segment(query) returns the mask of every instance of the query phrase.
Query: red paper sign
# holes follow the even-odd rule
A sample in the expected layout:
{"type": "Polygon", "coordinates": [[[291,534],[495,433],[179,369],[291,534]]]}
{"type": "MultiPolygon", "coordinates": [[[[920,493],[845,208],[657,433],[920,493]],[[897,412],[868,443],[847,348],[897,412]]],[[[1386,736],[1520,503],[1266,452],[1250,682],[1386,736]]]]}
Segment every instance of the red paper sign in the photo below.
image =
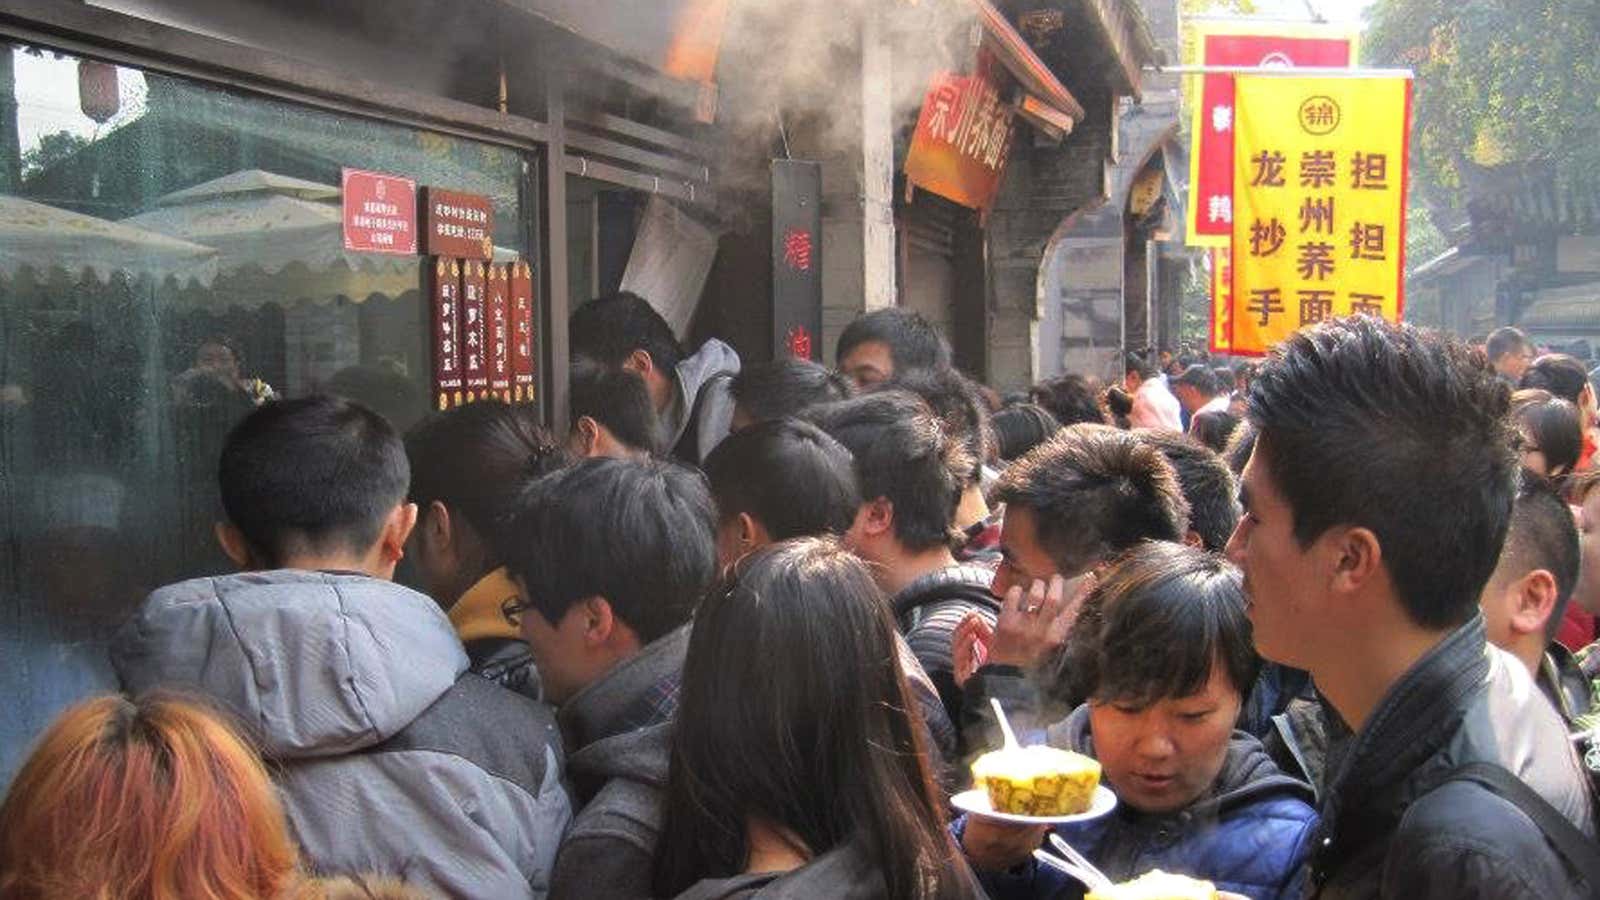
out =
{"type": "Polygon", "coordinates": [[[507,402],[511,400],[512,369],[510,355],[509,278],[508,266],[491,264],[487,268],[487,309],[490,386],[491,394],[507,402]]]}
{"type": "MultiPolygon", "coordinates": [[[[1195,180],[1190,194],[1194,205],[1194,233],[1221,241],[1231,239],[1233,224],[1234,140],[1234,79],[1229,74],[1210,74],[1202,77],[1199,124],[1194,134],[1195,180]]],[[[1201,47],[1203,65],[1214,66],[1347,67],[1354,61],[1351,37],[1325,38],[1255,35],[1206,34],[1201,47]]]]}
{"type": "Polygon", "coordinates": [[[526,261],[520,260],[510,266],[510,277],[512,389],[513,402],[532,400],[534,396],[535,370],[533,347],[533,332],[534,292],[531,268],[526,261]]]}
{"type": "Polygon", "coordinates": [[[425,253],[489,261],[493,255],[493,205],[486,196],[456,192],[427,186],[423,191],[425,253]]]}
{"type": "Polygon", "coordinates": [[[463,387],[461,326],[460,265],[459,261],[438,257],[425,270],[428,274],[428,295],[430,299],[433,341],[433,375],[435,404],[438,410],[443,411],[463,403],[463,387]]]}
{"type": "Polygon", "coordinates": [[[1009,105],[1001,102],[994,84],[981,73],[965,77],[946,72],[937,74],[926,96],[906,160],[905,173],[909,182],[960,204],[980,210],[987,209],[997,193],[1011,140],[1013,111],[1009,105]]]}
{"type": "Polygon", "coordinates": [[[485,264],[474,259],[462,262],[462,368],[467,402],[486,398],[490,384],[489,330],[487,324],[487,312],[485,264]]]}
{"type": "Polygon", "coordinates": [[[413,180],[385,174],[346,168],[342,172],[343,246],[348,251],[411,255],[417,253],[417,235],[416,186],[413,180]]]}

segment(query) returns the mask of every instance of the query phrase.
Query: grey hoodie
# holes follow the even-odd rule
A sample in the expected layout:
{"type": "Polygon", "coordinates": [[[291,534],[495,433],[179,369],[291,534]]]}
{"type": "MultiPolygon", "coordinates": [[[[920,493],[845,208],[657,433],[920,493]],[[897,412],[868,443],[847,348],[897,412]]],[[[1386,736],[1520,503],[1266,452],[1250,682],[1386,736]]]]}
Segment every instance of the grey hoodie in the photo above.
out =
{"type": "Polygon", "coordinates": [[[688,462],[699,465],[730,432],[735,403],[730,388],[730,376],[738,374],[741,368],[740,359],[735,349],[715,338],[708,340],[692,355],[682,360],[675,369],[677,392],[671,405],[661,414],[660,422],[664,440],[662,446],[688,462]]]}
{"type": "Polygon", "coordinates": [[[282,570],[185,581],[154,592],[112,641],[112,662],[126,691],[137,692],[159,687],[199,693],[235,714],[273,765],[292,827],[310,865],[321,873],[392,875],[460,897],[544,897],[558,841],[572,813],[561,783],[560,738],[548,709],[467,672],[468,660],[448,620],[434,601],[407,588],[361,575],[282,570]]]}

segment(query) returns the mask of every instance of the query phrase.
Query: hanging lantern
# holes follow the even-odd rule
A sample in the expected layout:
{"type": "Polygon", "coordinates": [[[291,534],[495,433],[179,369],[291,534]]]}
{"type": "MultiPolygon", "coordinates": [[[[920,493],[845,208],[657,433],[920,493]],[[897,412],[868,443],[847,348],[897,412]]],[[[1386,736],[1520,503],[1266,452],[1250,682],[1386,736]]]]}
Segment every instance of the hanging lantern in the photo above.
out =
{"type": "Polygon", "coordinates": [[[115,116],[120,109],[120,96],[117,67],[108,63],[81,59],[78,69],[80,108],[87,117],[99,124],[103,124],[115,116]]]}

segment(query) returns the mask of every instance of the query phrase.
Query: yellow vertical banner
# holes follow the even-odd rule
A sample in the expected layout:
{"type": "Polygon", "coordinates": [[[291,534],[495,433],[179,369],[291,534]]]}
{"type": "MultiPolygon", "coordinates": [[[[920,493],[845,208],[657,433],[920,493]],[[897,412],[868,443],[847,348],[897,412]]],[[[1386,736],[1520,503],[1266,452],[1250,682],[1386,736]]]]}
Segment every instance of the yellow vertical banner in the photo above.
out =
{"type": "Polygon", "coordinates": [[[1369,313],[1397,322],[1402,314],[1411,80],[1407,77],[1313,77],[1239,75],[1236,80],[1236,139],[1232,249],[1231,352],[1258,356],[1295,331],[1338,316],[1369,313]]]}
{"type": "Polygon", "coordinates": [[[1213,353],[1227,354],[1232,352],[1231,294],[1232,288],[1231,249],[1226,247],[1218,248],[1210,248],[1211,266],[1211,307],[1209,349],[1213,353]]]}

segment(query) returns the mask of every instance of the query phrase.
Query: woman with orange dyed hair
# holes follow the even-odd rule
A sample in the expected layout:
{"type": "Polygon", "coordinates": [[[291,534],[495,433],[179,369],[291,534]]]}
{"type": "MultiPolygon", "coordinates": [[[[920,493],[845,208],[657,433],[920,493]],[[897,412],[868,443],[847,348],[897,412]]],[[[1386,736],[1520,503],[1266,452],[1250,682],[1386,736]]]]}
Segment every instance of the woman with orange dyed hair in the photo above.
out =
{"type": "Polygon", "coordinates": [[[257,755],[226,724],[200,706],[171,696],[154,695],[131,701],[116,695],[91,699],[69,709],[50,728],[13,783],[0,812],[0,900],[55,900],[59,898],[110,900],[274,900],[303,892],[298,855],[275,791],[257,755]]]}

